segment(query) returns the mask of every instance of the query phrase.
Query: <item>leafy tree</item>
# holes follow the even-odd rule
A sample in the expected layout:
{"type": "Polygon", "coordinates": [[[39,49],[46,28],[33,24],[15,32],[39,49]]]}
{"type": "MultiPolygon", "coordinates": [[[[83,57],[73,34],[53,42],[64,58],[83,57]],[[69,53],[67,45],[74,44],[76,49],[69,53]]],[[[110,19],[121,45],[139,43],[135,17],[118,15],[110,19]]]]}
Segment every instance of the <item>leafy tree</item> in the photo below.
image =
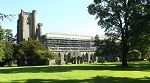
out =
{"type": "MultiPolygon", "coordinates": [[[[0,24],[0,66],[4,66],[10,59],[11,55],[10,53],[12,53],[12,50],[11,45],[12,44],[8,43],[9,39],[7,42],[4,41],[7,33],[8,36],[8,33],[7,32],[11,33],[11,30],[7,29],[6,30],[2,29],[2,27],[0,24]]],[[[11,20],[11,17],[15,16],[12,14],[8,15],[0,13],[0,20],[3,21],[5,19],[7,19],[11,20]]],[[[10,38],[10,33],[9,36],[10,38]]],[[[12,34],[11,35],[12,37],[12,34]]]]}
{"type": "Polygon", "coordinates": [[[115,61],[116,56],[119,56],[120,52],[119,44],[121,43],[117,42],[116,41],[116,40],[112,38],[108,38],[106,39],[100,40],[96,34],[95,38],[94,43],[95,41],[94,46],[96,47],[95,54],[95,55],[103,57],[105,57],[107,61],[115,61]]]}
{"type": "Polygon", "coordinates": [[[57,54],[54,53],[47,50],[48,51],[37,50],[33,56],[32,56],[31,60],[33,63],[31,64],[36,65],[48,65],[49,63],[50,58],[51,59],[55,59],[57,55],[57,54]]]}
{"type": "Polygon", "coordinates": [[[104,55],[105,53],[106,60],[109,61],[115,61],[116,59],[116,57],[120,57],[120,42],[119,42],[112,38],[110,38],[102,40],[103,44],[102,46],[103,46],[102,50],[103,49],[102,53],[103,52],[104,55]]]}
{"type": "Polygon", "coordinates": [[[8,15],[1,13],[0,14],[0,20],[2,21],[7,18],[7,19],[12,20],[11,18],[16,15],[12,14],[8,15]]]}
{"type": "Polygon", "coordinates": [[[131,43],[131,46],[130,49],[132,51],[133,49],[136,49],[139,50],[141,52],[141,57],[143,61],[144,59],[148,59],[148,57],[150,57],[150,54],[149,53],[150,53],[150,43],[148,43],[149,42],[149,39],[145,39],[144,38],[141,40],[138,39],[139,41],[135,40],[132,41],[133,42],[133,41],[138,41],[134,43],[131,43]],[[147,41],[143,41],[143,40],[147,40],[147,41]],[[142,41],[140,42],[140,41],[142,41]]]}
{"type": "Polygon", "coordinates": [[[5,63],[2,62],[5,55],[4,52],[3,48],[4,50],[4,44],[3,39],[4,35],[4,31],[1,27],[0,25],[0,66],[5,66],[3,64],[5,63]]]}
{"type": "Polygon", "coordinates": [[[129,41],[130,41],[129,45],[130,43],[130,48],[131,50],[136,49],[140,51],[143,59],[146,58],[149,51],[150,43],[150,29],[149,31],[150,27],[149,29],[150,25],[150,5],[149,7],[150,3],[149,2],[149,5],[145,5],[145,7],[143,9],[145,8],[145,10],[143,10],[142,16],[139,16],[138,14],[137,18],[135,18],[133,19],[137,22],[132,23],[131,26],[132,27],[130,31],[130,36],[131,34],[129,41]]]}
{"type": "Polygon", "coordinates": [[[95,53],[93,53],[97,56],[99,56],[103,57],[103,54],[101,53],[102,47],[102,42],[100,40],[98,35],[96,35],[94,41],[94,47],[96,47],[95,53]]]}
{"type": "Polygon", "coordinates": [[[14,54],[13,54],[15,58],[19,61],[17,61],[18,66],[21,65],[44,65],[48,64],[48,60],[51,59],[55,58],[55,56],[57,56],[55,53],[48,51],[47,47],[46,47],[42,44],[39,42],[35,40],[29,39],[28,41],[24,41],[15,46],[14,54]]]}
{"type": "MultiPolygon", "coordinates": [[[[88,6],[88,10],[89,14],[94,15],[96,15],[96,19],[99,19],[98,24],[99,25],[103,28],[105,29],[105,31],[106,35],[118,38],[119,39],[121,39],[122,47],[122,66],[128,66],[127,62],[127,58],[129,46],[129,38],[132,36],[130,31],[136,31],[133,29],[137,29],[137,23],[141,23],[140,21],[135,18],[139,18],[146,17],[148,18],[150,16],[149,13],[150,1],[148,0],[94,0],[94,3],[93,3],[88,6]],[[136,26],[133,27],[134,23],[136,26]]],[[[145,20],[144,18],[143,20],[145,20]]],[[[145,28],[144,26],[143,28],[145,28]]],[[[145,29],[144,30],[145,32],[145,29]]]]}
{"type": "Polygon", "coordinates": [[[4,29],[4,39],[3,37],[4,45],[4,50],[3,48],[4,52],[5,56],[4,55],[3,62],[5,62],[5,65],[7,62],[10,67],[12,65],[13,57],[14,48],[13,47],[13,37],[12,30],[8,29],[4,29]]]}
{"type": "Polygon", "coordinates": [[[5,45],[3,51],[4,49],[4,53],[3,62],[5,62],[5,65],[7,62],[10,67],[12,64],[11,62],[13,61],[13,54],[14,50],[13,47],[13,43],[9,41],[6,42],[5,40],[5,45]]]}
{"type": "MultiPolygon", "coordinates": [[[[4,51],[2,47],[0,49],[0,61],[1,63],[4,57],[4,51]]],[[[1,64],[0,63],[0,65],[1,65],[1,64]]]]}
{"type": "Polygon", "coordinates": [[[9,41],[12,42],[14,38],[13,37],[12,30],[8,29],[5,29],[4,39],[5,41],[9,41]]]}
{"type": "Polygon", "coordinates": [[[94,55],[97,56],[101,56],[101,51],[100,42],[101,42],[98,35],[96,35],[94,41],[94,45],[92,46],[96,47],[96,49],[94,55]]]}
{"type": "Polygon", "coordinates": [[[13,55],[13,45],[12,38],[13,36],[10,29],[6,29],[5,31],[5,29],[1,29],[1,45],[2,43],[1,50],[1,66],[4,66],[7,62],[10,66],[11,64],[12,59],[13,61],[12,53],[13,55]]]}

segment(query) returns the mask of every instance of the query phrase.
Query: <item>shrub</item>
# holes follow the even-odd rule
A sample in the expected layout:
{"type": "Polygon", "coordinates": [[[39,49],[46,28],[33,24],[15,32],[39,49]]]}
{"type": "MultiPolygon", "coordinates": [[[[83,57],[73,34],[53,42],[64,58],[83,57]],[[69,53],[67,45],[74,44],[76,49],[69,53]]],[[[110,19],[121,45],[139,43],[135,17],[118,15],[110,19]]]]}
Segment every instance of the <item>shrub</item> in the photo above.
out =
{"type": "Polygon", "coordinates": [[[14,54],[16,58],[18,61],[18,65],[46,65],[48,64],[50,59],[54,59],[56,57],[54,56],[58,56],[56,54],[50,51],[48,51],[48,49],[44,45],[37,41],[33,40],[29,39],[31,40],[25,41],[24,41],[18,44],[16,47],[14,54]]]}
{"type": "Polygon", "coordinates": [[[137,50],[132,50],[128,52],[128,60],[131,61],[137,61],[141,59],[141,52],[137,50]]]}

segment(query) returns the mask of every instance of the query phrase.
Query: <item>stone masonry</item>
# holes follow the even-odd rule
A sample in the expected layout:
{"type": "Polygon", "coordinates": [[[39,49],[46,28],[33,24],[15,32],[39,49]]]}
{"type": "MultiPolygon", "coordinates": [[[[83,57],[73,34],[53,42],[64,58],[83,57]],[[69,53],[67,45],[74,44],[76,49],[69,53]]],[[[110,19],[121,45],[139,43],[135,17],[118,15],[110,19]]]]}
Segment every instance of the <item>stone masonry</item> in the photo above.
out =
{"type": "MultiPolygon", "coordinates": [[[[66,64],[70,63],[74,64],[89,63],[97,62],[98,60],[96,56],[94,56],[94,50],[95,48],[93,47],[91,37],[84,36],[70,35],[62,34],[64,35],[58,34],[48,34],[50,35],[49,40],[46,36],[47,40],[45,44],[49,49],[57,53],[58,53],[60,60],[59,59],[59,64],[66,64]],[[60,49],[55,50],[51,47],[58,48],[60,49]],[[56,36],[58,36],[59,39],[58,40],[56,36]],[[66,36],[66,40],[65,38],[66,36]]],[[[43,41],[41,39],[42,28],[43,24],[41,23],[37,23],[37,12],[38,11],[34,10],[31,12],[24,12],[22,9],[20,15],[19,13],[19,18],[17,22],[17,41],[18,43],[25,40],[28,40],[29,38],[34,39],[38,41],[43,41]]],[[[55,60],[50,60],[49,64],[55,64],[55,60]]]]}
{"type": "Polygon", "coordinates": [[[36,16],[37,11],[35,10],[32,11],[32,13],[28,12],[24,12],[22,9],[21,12],[19,15],[19,19],[17,21],[17,41],[18,43],[24,40],[28,40],[30,38],[35,39],[39,41],[40,39],[41,33],[42,23],[38,23],[37,25],[37,14],[36,16]]]}

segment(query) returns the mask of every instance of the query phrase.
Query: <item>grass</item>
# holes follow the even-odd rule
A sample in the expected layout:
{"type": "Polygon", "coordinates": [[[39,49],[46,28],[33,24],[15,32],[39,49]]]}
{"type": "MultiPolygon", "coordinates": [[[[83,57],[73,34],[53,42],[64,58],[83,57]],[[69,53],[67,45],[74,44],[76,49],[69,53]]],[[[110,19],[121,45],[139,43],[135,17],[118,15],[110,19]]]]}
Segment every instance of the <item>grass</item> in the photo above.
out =
{"type": "Polygon", "coordinates": [[[71,65],[64,65],[46,66],[38,66],[30,67],[32,66],[22,67],[1,67],[0,70],[0,83],[149,83],[150,81],[150,62],[138,62],[134,63],[129,63],[129,67],[124,68],[117,65],[121,64],[119,63],[106,63],[102,65],[103,64],[89,64],[71,65]]]}

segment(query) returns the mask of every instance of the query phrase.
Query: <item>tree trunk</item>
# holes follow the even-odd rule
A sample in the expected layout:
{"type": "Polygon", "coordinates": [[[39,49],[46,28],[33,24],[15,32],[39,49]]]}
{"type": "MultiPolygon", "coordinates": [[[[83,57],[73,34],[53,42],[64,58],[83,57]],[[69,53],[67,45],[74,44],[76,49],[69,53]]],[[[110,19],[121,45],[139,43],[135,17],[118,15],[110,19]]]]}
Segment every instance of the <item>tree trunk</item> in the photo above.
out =
{"type": "Polygon", "coordinates": [[[128,48],[127,41],[127,37],[123,37],[122,42],[122,66],[128,66],[127,61],[128,48]]]}
{"type": "Polygon", "coordinates": [[[128,6],[127,2],[128,4],[127,0],[124,0],[124,4],[123,4],[125,9],[124,22],[125,23],[124,27],[122,31],[122,66],[124,67],[128,66],[127,62],[128,48],[128,19],[127,21],[128,15],[128,6]]]}

